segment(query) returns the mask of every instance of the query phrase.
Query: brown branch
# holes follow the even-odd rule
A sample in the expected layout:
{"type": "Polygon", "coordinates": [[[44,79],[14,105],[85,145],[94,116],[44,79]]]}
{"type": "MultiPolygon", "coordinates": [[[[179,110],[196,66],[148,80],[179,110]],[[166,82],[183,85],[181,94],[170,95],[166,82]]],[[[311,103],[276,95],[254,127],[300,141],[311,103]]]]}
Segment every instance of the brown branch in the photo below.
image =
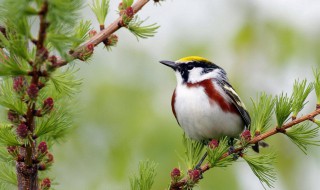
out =
{"type": "MultiPolygon", "coordinates": [[[[293,126],[305,121],[310,120],[312,121],[314,117],[320,114],[320,108],[318,107],[317,106],[316,110],[306,115],[299,118],[297,118],[287,123],[280,128],[276,127],[266,132],[255,137],[250,141],[249,141],[247,146],[245,147],[240,147],[236,149],[231,153],[227,152],[222,155],[220,159],[220,160],[230,155],[230,154],[239,153],[245,149],[249,145],[255,144],[265,139],[278,133],[283,133],[284,130],[284,133],[286,129],[293,127],[293,126]]],[[[178,181],[172,181],[170,185],[170,190],[181,190],[186,184],[188,179],[189,178],[185,177],[184,178],[178,181]]],[[[211,167],[210,163],[207,163],[200,167],[200,172],[203,173],[209,170],[211,167]]]]}
{"type": "MultiPolygon", "coordinates": [[[[121,28],[123,26],[120,24],[122,21],[122,16],[120,16],[112,23],[110,25],[99,32],[87,41],[85,42],[77,48],[70,54],[73,59],[79,59],[80,54],[87,46],[92,44],[92,45],[96,46],[102,42],[103,42],[108,39],[109,36],[121,28]]],[[[133,3],[132,8],[134,12],[135,13],[136,13],[141,10],[143,6],[149,2],[151,0],[138,0],[134,5],[133,3]]],[[[70,62],[61,58],[56,58],[58,59],[55,65],[53,66],[57,68],[65,65],[69,63],[70,62]]]]}

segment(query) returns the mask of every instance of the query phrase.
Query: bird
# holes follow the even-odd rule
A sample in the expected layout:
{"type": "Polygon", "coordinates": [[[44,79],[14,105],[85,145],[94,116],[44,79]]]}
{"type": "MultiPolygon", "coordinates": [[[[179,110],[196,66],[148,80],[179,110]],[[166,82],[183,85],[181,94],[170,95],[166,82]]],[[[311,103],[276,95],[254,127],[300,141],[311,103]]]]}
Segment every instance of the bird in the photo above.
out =
{"type": "Polygon", "coordinates": [[[244,104],[230,83],[227,77],[227,74],[224,69],[205,58],[198,56],[188,56],[175,61],[170,61],[164,60],[159,62],[175,71],[177,84],[172,96],[171,103],[172,111],[178,123],[188,137],[194,140],[205,142],[207,142],[213,139],[218,139],[225,136],[229,137],[230,139],[237,138],[245,129],[249,129],[251,121],[250,116],[244,104]]]}

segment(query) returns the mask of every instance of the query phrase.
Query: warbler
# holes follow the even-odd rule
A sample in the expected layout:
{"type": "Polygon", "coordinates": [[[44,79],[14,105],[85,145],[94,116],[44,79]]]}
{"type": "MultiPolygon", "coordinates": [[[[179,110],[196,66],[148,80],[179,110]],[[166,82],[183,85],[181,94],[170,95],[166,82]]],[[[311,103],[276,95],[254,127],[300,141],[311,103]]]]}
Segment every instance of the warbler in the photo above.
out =
{"type": "Polygon", "coordinates": [[[175,61],[161,61],[159,62],[173,69],[176,75],[177,85],[173,93],[171,101],[172,111],[178,123],[188,136],[192,139],[203,141],[207,141],[213,139],[219,139],[220,137],[227,136],[231,138],[239,137],[239,135],[245,128],[249,129],[251,120],[249,114],[240,98],[230,84],[225,71],[220,67],[207,59],[197,56],[188,56],[175,61]]]}

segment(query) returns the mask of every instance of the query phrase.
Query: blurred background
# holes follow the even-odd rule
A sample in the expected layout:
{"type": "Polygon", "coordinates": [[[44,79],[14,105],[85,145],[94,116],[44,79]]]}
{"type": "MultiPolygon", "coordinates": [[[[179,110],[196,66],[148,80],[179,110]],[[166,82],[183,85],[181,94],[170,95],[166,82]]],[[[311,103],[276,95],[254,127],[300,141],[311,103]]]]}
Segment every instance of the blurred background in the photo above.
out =
{"type": "MultiPolygon", "coordinates": [[[[58,184],[55,189],[68,190],[72,189],[83,190],[118,190],[129,189],[129,176],[136,171],[139,161],[149,159],[158,163],[156,180],[153,189],[166,189],[170,181],[170,172],[175,167],[185,167],[179,156],[183,154],[182,133],[171,111],[171,96],[176,83],[174,73],[169,69],[158,63],[159,60],[176,60],[187,55],[198,55],[207,58],[225,69],[231,82],[249,109],[252,105],[251,98],[255,99],[258,93],[263,92],[274,95],[284,92],[291,93],[293,81],[299,78],[313,80],[312,69],[320,66],[320,1],[314,0],[228,0],[205,1],[183,0],[167,0],[160,5],[150,2],[139,12],[140,18],[148,18],[148,24],[156,22],[160,27],[155,37],[138,41],[129,31],[122,29],[115,33],[119,36],[119,44],[109,52],[100,45],[89,63],[77,63],[75,67],[79,67],[78,77],[83,79],[81,93],[76,97],[79,113],[75,119],[76,128],[66,141],[54,147],[55,163],[51,172],[58,184]]],[[[270,150],[274,150],[277,154],[276,170],[278,179],[274,189],[284,190],[319,189],[320,164],[320,147],[310,147],[306,156],[285,136],[277,135],[267,140],[270,145],[270,150]]],[[[215,168],[204,174],[204,178],[196,189],[217,189],[262,190],[263,188],[246,163],[240,160],[227,168],[215,168]]],[[[119,1],[111,0],[110,9],[106,25],[118,17],[116,11],[119,1]]],[[[82,16],[91,21],[98,31],[98,24],[88,6],[83,9],[82,16]]],[[[307,113],[315,107],[315,94],[311,94],[307,105],[302,113],[307,113]]]]}

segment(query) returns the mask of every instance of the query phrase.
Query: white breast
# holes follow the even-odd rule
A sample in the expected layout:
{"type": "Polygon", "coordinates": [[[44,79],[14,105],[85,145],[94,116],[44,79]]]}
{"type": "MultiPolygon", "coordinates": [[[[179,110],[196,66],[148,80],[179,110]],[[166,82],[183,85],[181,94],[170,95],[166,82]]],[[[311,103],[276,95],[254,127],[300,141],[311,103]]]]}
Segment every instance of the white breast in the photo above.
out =
{"type": "MultiPolygon", "coordinates": [[[[210,102],[205,92],[203,87],[194,87],[190,88],[183,84],[179,84],[176,89],[176,100],[174,105],[177,118],[180,125],[188,136],[193,139],[200,140],[213,139],[217,139],[223,136],[238,137],[244,128],[244,124],[240,116],[236,114],[232,113],[227,113],[222,110],[216,102],[210,102]]],[[[216,89],[223,93],[224,93],[222,89],[216,89]]],[[[226,95],[222,97],[226,97],[226,95]]]]}

